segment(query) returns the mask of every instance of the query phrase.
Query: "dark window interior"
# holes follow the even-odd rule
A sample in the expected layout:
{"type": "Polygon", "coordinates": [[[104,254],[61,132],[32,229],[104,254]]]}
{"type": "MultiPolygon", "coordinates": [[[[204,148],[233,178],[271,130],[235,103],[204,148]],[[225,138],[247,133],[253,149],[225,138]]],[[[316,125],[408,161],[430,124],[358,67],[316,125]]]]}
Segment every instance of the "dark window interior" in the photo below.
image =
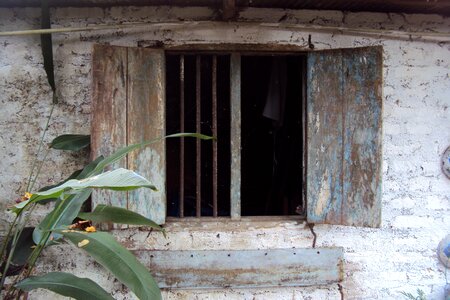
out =
{"type": "MultiPolygon", "coordinates": [[[[241,146],[241,200],[242,216],[286,215],[294,215],[302,211],[303,161],[302,123],[303,109],[303,74],[305,60],[303,56],[285,55],[264,56],[260,55],[241,55],[241,113],[242,117],[241,146]]],[[[217,204],[218,216],[230,216],[230,55],[217,55],[217,125],[218,165],[217,204]]],[[[196,132],[196,93],[201,92],[201,133],[212,135],[212,55],[201,53],[201,89],[196,91],[196,54],[184,54],[184,99],[185,132],[196,132]]],[[[166,134],[180,132],[180,54],[168,54],[166,58],[166,134]]],[[[167,139],[167,178],[168,216],[180,217],[180,139],[167,139]]],[[[196,160],[198,156],[196,150],[196,139],[184,138],[184,217],[196,216],[196,160]]],[[[212,171],[212,141],[201,141],[201,216],[212,216],[212,171]]]]}
{"type": "Polygon", "coordinates": [[[243,56],[241,64],[242,72],[242,100],[242,212],[242,216],[269,215],[294,215],[298,206],[301,206],[302,196],[302,160],[303,154],[302,147],[302,56],[243,56]]]}
{"type": "MultiPolygon", "coordinates": [[[[230,216],[230,211],[230,124],[230,106],[229,97],[230,76],[229,55],[217,55],[217,108],[218,178],[217,190],[218,200],[218,216],[230,216]]],[[[166,55],[166,130],[167,134],[180,132],[180,55],[166,55]]],[[[180,194],[179,190],[180,184],[180,147],[181,139],[168,139],[166,152],[167,158],[167,182],[168,216],[180,216],[179,210],[180,194]]],[[[196,216],[196,140],[192,138],[184,138],[185,147],[184,180],[184,217],[196,216]]],[[[184,66],[185,132],[196,132],[196,55],[184,55],[184,66]]],[[[212,89],[212,55],[201,55],[201,133],[212,136],[212,103],[211,99],[212,89]]],[[[212,141],[201,141],[201,216],[212,216],[212,141]]]]}

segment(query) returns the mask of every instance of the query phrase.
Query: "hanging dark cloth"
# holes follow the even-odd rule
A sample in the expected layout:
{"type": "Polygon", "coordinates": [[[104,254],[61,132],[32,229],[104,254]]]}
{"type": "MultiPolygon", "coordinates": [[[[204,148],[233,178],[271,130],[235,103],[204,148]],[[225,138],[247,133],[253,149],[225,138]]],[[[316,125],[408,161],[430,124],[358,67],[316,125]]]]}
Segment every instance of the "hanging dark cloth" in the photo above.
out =
{"type": "Polygon", "coordinates": [[[271,74],[269,83],[268,94],[266,100],[265,106],[263,112],[263,116],[272,120],[275,128],[280,128],[283,124],[284,118],[284,114],[286,99],[287,71],[287,65],[285,57],[273,57],[272,60],[271,74]]]}
{"type": "Polygon", "coordinates": [[[263,112],[263,116],[272,120],[273,130],[273,148],[272,177],[270,189],[265,207],[266,213],[284,215],[293,214],[298,203],[295,186],[297,178],[292,178],[297,167],[295,163],[296,153],[294,136],[295,132],[296,112],[292,101],[297,101],[300,99],[289,99],[288,72],[287,57],[273,57],[271,73],[267,97],[263,112]]]}

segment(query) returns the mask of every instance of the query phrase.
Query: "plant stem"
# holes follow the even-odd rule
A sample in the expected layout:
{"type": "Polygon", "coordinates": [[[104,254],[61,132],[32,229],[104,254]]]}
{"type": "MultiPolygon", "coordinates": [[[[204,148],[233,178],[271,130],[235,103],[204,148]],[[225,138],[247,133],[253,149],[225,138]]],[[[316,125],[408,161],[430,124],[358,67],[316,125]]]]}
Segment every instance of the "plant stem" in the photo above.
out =
{"type": "MultiPolygon", "coordinates": [[[[49,127],[49,123],[51,119],[55,106],[55,104],[53,100],[49,116],[47,118],[46,125],[45,125],[43,133],[41,137],[36,155],[36,158],[33,163],[32,166],[29,177],[27,181],[27,186],[26,191],[29,191],[31,187],[31,183],[34,171],[35,168],[39,160],[38,159],[40,153],[43,145],[44,143],[44,139],[49,127]]],[[[33,182],[33,185],[39,173],[37,172],[35,179],[33,182]]]]}
{"type": "Polygon", "coordinates": [[[3,258],[4,254],[4,252],[6,249],[9,242],[9,240],[11,237],[12,230],[15,225],[16,222],[19,216],[19,214],[15,216],[13,221],[9,228],[8,232],[6,236],[0,252],[0,259],[3,258]]]}
{"type": "Polygon", "coordinates": [[[24,227],[24,222],[22,222],[23,215],[26,211],[27,210],[27,206],[26,205],[16,217],[14,221],[18,220],[16,221],[17,225],[15,227],[14,224],[9,228],[14,228],[14,233],[11,244],[11,247],[6,260],[5,265],[0,283],[0,287],[3,287],[6,279],[6,274],[9,268],[17,244],[18,238],[22,232],[24,227]]]}
{"type": "Polygon", "coordinates": [[[47,149],[41,162],[38,168],[35,176],[32,181],[30,186],[30,190],[32,190],[39,175],[43,165],[44,165],[46,159],[50,151],[50,149],[47,149]]]}
{"type": "MultiPolygon", "coordinates": [[[[14,219],[12,223],[9,228],[8,232],[5,238],[0,254],[0,261],[3,261],[3,258],[6,253],[5,252],[7,248],[7,246],[11,237],[11,235],[13,228],[15,228],[16,223],[19,217],[19,214],[17,214],[14,219]]],[[[8,271],[8,267],[6,262],[5,265],[5,267],[1,275],[0,283],[0,287],[3,287],[4,279],[5,277],[6,279],[6,272],[8,271]]]]}
{"type": "MultiPolygon", "coordinates": [[[[28,269],[25,275],[25,277],[31,276],[30,275],[34,267],[37,260],[45,246],[52,233],[53,228],[47,228],[41,239],[36,247],[33,251],[30,257],[28,264],[28,269]]],[[[53,214],[49,224],[54,224],[58,217],[59,211],[68,197],[67,196],[66,198],[64,194],[61,195],[61,200],[59,204],[55,209],[53,212],[53,214]]]]}
{"type": "MultiPolygon", "coordinates": [[[[6,274],[9,268],[9,266],[12,260],[17,243],[18,239],[22,233],[25,226],[23,226],[27,223],[32,212],[36,206],[36,203],[33,203],[33,206],[29,209],[29,213],[28,214],[25,218],[26,219],[22,221],[23,215],[27,210],[28,209],[28,205],[26,205],[16,217],[13,224],[11,225],[10,230],[11,232],[15,222],[18,225],[14,227],[14,233],[13,238],[11,243],[11,247],[7,258],[5,263],[5,267],[2,276],[0,284],[0,287],[3,287],[4,283],[6,279],[6,274]],[[18,220],[18,222],[15,221],[18,220]]],[[[5,247],[6,243],[4,246],[5,247]]]]}
{"type": "MultiPolygon", "coordinates": [[[[9,268],[17,243],[18,239],[22,232],[29,218],[28,215],[24,221],[22,221],[23,215],[27,210],[27,206],[25,206],[16,216],[10,226],[4,245],[3,245],[0,258],[3,258],[4,253],[8,243],[11,237],[11,232],[14,230],[11,246],[0,281],[0,287],[3,287],[6,279],[6,274],[9,268]]],[[[50,112],[47,118],[44,130],[40,139],[38,148],[35,159],[33,162],[27,182],[26,192],[30,191],[33,187],[36,181],[40,171],[49,152],[49,150],[47,150],[42,161],[41,162],[36,173],[35,177],[33,178],[34,171],[39,162],[38,158],[44,144],[45,136],[49,128],[49,124],[54,111],[55,105],[55,101],[52,101],[52,104],[50,112]]],[[[29,215],[34,210],[35,205],[29,210],[29,215]]]]}
{"type": "Polygon", "coordinates": [[[10,251],[6,260],[4,269],[2,275],[0,283],[0,287],[3,287],[6,279],[6,275],[8,271],[13,255],[16,242],[17,228],[19,227],[15,226],[15,230],[13,239],[10,251]]]}
{"type": "MultiPolygon", "coordinates": [[[[44,157],[39,166],[35,176],[31,182],[31,180],[33,173],[38,161],[37,157],[38,157],[44,143],[44,139],[47,132],[49,128],[49,123],[53,114],[56,102],[57,101],[52,101],[52,104],[51,109],[44,128],[44,131],[41,137],[39,144],[38,150],[36,155],[36,159],[33,164],[28,181],[27,186],[27,190],[29,190],[33,188],[36,181],[38,177],[42,167],[49,152],[48,148],[44,156],[44,157]]],[[[54,93],[53,94],[53,98],[55,98],[56,97],[54,93]]],[[[32,252],[32,256],[33,258],[34,251],[32,252]]],[[[23,231],[23,227],[22,225],[22,229],[23,231]]]]}

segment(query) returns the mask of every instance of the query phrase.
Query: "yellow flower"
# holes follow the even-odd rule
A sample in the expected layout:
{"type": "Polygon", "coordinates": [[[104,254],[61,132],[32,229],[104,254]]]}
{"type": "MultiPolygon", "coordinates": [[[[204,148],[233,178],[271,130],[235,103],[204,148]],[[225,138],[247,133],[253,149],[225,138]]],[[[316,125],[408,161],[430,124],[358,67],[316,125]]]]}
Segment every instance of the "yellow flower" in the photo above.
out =
{"type": "Polygon", "coordinates": [[[90,227],[86,227],[85,230],[87,232],[96,232],[96,228],[93,226],[88,226],[90,227]]]}
{"type": "Polygon", "coordinates": [[[14,202],[19,203],[29,200],[32,196],[32,194],[28,192],[27,192],[24,194],[25,195],[15,200],[17,201],[14,202]]]}
{"type": "Polygon", "coordinates": [[[88,220],[84,221],[79,221],[75,223],[70,225],[69,228],[70,229],[78,229],[83,230],[87,227],[91,226],[91,222],[88,220]]]}
{"type": "Polygon", "coordinates": [[[82,247],[87,245],[89,242],[89,240],[85,239],[83,240],[78,243],[78,247],[82,247]]]}

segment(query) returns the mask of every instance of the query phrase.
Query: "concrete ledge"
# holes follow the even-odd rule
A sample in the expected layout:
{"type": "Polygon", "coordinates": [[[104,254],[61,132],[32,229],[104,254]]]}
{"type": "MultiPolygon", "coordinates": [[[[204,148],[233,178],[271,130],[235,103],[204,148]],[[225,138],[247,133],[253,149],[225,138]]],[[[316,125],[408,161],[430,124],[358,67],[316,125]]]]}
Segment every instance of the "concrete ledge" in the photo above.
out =
{"type": "Polygon", "coordinates": [[[158,284],[162,288],[193,288],[197,289],[206,288],[235,288],[276,287],[291,287],[321,285],[341,282],[343,278],[343,248],[302,248],[300,249],[236,250],[160,251],[135,251],[136,255],[150,270],[158,284]]]}

